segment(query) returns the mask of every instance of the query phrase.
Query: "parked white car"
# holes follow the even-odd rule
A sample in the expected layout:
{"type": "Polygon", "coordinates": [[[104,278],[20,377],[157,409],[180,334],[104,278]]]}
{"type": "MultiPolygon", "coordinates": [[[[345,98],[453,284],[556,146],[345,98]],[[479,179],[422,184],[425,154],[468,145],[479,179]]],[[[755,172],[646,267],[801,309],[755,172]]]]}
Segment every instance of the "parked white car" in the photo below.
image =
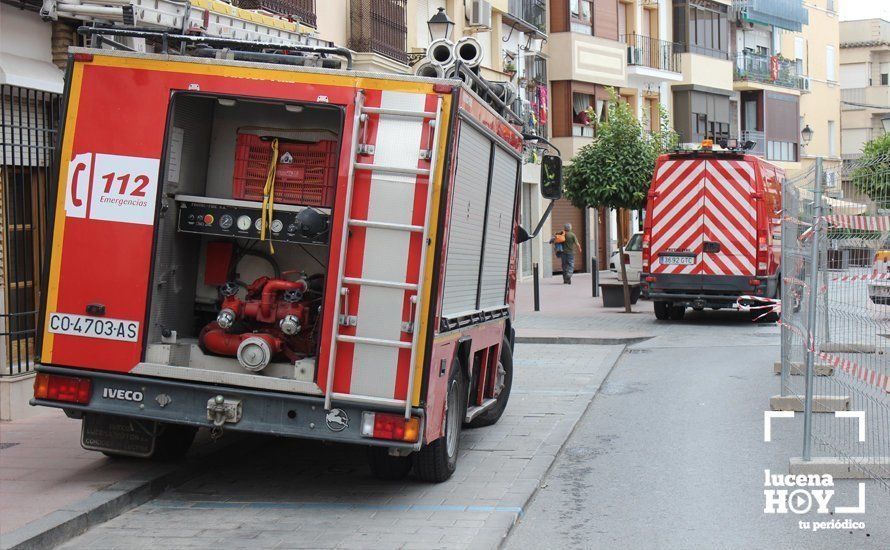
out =
{"type": "MultiPolygon", "coordinates": [[[[637,232],[632,235],[626,244],[624,250],[626,258],[626,269],[627,277],[629,282],[638,282],[642,268],[642,242],[643,232],[637,232]]],[[[620,277],[620,265],[617,263],[619,252],[616,250],[611,254],[609,268],[620,277]]]]}

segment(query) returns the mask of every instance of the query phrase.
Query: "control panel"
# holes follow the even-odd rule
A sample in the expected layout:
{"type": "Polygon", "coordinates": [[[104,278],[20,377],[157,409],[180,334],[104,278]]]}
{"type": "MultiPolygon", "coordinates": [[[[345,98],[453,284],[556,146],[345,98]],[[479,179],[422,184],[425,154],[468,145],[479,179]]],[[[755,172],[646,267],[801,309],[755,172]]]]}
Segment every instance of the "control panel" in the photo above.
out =
{"type": "MultiPolygon", "coordinates": [[[[261,234],[261,204],[257,202],[185,195],[176,195],[176,200],[178,211],[178,231],[182,232],[238,238],[259,239],[261,234]]],[[[275,205],[273,209],[273,220],[266,229],[272,241],[327,245],[329,237],[330,210],[326,208],[307,207],[291,205],[275,205]]]]}

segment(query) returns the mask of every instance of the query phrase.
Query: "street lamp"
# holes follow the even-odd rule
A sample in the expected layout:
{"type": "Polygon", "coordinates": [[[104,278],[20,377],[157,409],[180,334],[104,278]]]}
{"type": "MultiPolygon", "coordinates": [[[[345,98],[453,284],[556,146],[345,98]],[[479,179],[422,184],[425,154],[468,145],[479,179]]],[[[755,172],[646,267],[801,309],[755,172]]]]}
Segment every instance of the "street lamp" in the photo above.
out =
{"type": "Polygon", "coordinates": [[[427,23],[431,39],[433,41],[440,39],[451,39],[452,32],[455,25],[454,23],[447,15],[444,8],[440,7],[437,13],[432,16],[427,23]]]}
{"type": "Polygon", "coordinates": [[[812,139],[814,133],[807,123],[801,132],[801,136],[803,144],[805,147],[809,144],[812,139]]]}
{"type": "Polygon", "coordinates": [[[884,116],[881,120],[882,124],[885,134],[886,134],[890,135],[890,115],[886,116],[884,116]]]}

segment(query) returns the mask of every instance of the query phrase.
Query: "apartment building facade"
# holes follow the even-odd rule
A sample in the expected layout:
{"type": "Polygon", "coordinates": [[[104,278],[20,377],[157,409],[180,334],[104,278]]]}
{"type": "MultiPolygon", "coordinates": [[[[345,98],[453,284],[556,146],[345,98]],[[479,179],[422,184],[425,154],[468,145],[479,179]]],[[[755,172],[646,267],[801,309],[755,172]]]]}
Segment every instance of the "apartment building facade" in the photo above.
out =
{"type": "Polygon", "coordinates": [[[853,160],[860,157],[865,143],[890,131],[890,21],[877,19],[840,22],[840,83],[842,104],[841,109],[841,152],[844,160],[853,160]]]}

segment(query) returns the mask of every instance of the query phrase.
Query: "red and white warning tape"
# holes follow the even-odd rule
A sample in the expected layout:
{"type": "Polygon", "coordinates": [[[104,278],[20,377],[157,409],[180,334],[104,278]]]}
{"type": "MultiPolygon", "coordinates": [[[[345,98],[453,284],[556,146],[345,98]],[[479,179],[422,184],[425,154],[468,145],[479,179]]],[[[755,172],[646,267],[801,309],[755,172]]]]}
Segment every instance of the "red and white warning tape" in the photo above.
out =
{"type": "MultiPolygon", "coordinates": [[[[890,393],[890,376],[861,365],[851,360],[835,355],[821,351],[815,351],[817,357],[833,365],[854,378],[873,386],[886,392],[890,393]]],[[[778,324],[783,327],[787,328],[802,338],[807,341],[807,350],[811,352],[815,350],[815,343],[812,335],[807,336],[800,330],[796,327],[780,320],[778,324]]]]}
{"type": "Polygon", "coordinates": [[[869,274],[851,275],[840,276],[832,278],[832,281],[849,282],[872,280],[883,280],[890,279],[890,273],[882,273],[874,272],[869,274]]]}
{"type": "Polygon", "coordinates": [[[830,215],[823,218],[834,227],[841,228],[874,231],[890,231],[890,216],[876,216],[842,215],[830,215]]]}

